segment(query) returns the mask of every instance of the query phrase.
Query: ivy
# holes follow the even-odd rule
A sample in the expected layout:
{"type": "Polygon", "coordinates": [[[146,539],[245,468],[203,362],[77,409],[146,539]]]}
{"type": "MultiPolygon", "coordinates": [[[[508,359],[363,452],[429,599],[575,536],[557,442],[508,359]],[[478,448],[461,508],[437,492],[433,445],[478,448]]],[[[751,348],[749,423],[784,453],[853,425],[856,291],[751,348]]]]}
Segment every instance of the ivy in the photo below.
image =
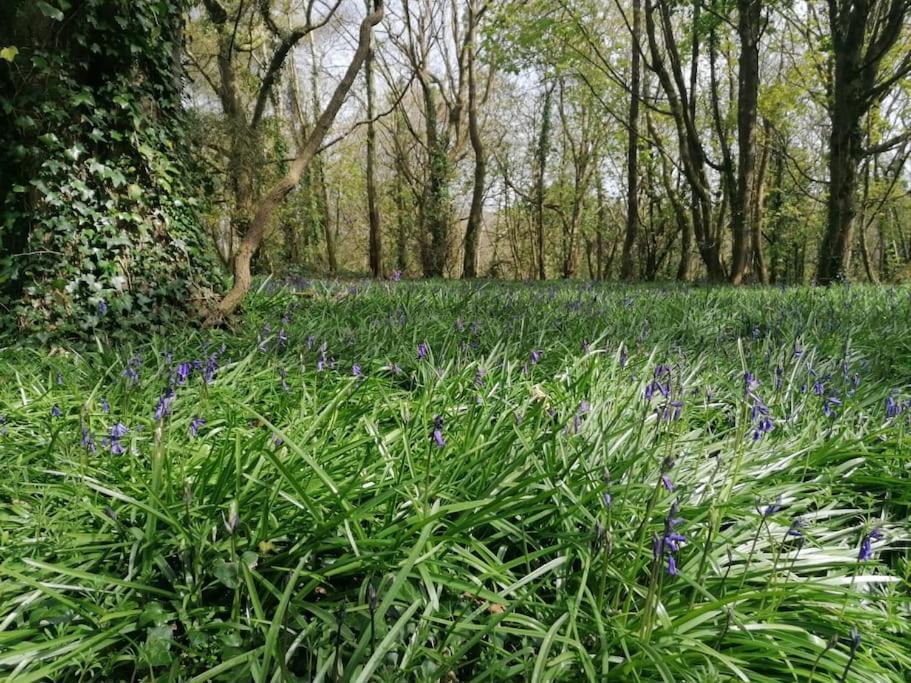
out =
{"type": "Polygon", "coordinates": [[[45,2],[14,2],[10,15],[18,52],[15,62],[0,62],[0,169],[0,295],[6,327],[35,332],[41,340],[157,326],[202,306],[214,269],[198,217],[200,206],[194,189],[202,185],[188,159],[178,59],[182,28],[183,3],[160,0],[86,0],[77,4],[58,0],[45,2]]]}

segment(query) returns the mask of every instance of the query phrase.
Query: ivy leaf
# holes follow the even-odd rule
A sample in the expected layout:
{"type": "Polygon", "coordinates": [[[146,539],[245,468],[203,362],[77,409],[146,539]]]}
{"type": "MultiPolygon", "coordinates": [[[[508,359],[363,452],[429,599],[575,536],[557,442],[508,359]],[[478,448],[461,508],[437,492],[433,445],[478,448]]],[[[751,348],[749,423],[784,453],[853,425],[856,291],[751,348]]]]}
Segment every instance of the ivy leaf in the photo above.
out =
{"type": "Polygon", "coordinates": [[[8,62],[12,63],[18,53],[18,48],[14,46],[8,46],[0,49],[0,59],[6,60],[8,62]]]}
{"type": "Polygon", "coordinates": [[[47,17],[56,21],[62,21],[64,17],[63,12],[59,9],[42,0],[37,0],[36,4],[43,14],[47,17]]]}
{"type": "Polygon", "coordinates": [[[236,562],[229,562],[219,559],[214,564],[214,575],[222,584],[231,589],[236,588],[239,584],[239,569],[236,562]]]}

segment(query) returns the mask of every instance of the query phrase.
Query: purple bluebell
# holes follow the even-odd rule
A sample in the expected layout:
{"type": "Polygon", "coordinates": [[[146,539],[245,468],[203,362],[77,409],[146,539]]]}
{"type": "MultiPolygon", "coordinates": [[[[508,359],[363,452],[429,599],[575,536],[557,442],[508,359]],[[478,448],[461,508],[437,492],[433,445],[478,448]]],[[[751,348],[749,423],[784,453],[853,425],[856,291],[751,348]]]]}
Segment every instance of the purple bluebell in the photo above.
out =
{"type": "Polygon", "coordinates": [[[872,559],[873,555],[873,542],[880,540],[884,537],[882,532],[878,527],[874,527],[870,532],[865,535],[862,539],[858,555],[858,561],[868,561],[872,559]]]}
{"type": "Polygon", "coordinates": [[[789,536],[798,538],[802,538],[802,528],[805,527],[806,523],[804,519],[800,517],[795,517],[792,521],[787,531],[786,532],[786,536],[789,536]]]}
{"type": "Polygon", "coordinates": [[[88,451],[92,453],[96,453],[96,448],[94,442],[93,436],[88,428],[84,424],[81,429],[82,433],[81,442],[82,446],[88,451]]]}
{"type": "Polygon", "coordinates": [[[213,384],[218,370],[218,358],[219,354],[213,353],[207,358],[204,373],[204,379],[207,385],[213,384]]]}
{"type": "Polygon", "coordinates": [[[190,362],[181,362],[177,367],[175,373],[175,380],[178,385],[185,385],[191,374],[193,367],[190,362]]]}
{"type": "Polygon", "coordinates": [[[278,371],[281,380],[281,384],[283,391],[288,392],[291,390],[287,382],[287,371],[283,368],[279,368],[278,371]]]}
{"type": "Polygon", "coordinates": [[[108,305],[104,299],[100,299],[97,303],[97,312],[99,317],[103,317],[107,314],[108,310],[108,305]]]}
{"type": "Polygon", "coordinates": [[[837,408],[842,405],[842,401],[838,398],[830,395],[825,401],[823,407],[824,414],[829,417],[837,417],[837,408]]]}
{"type": "Polygon", "coordinates": [[[364,374],[362,368],[360,364],[356,363],[352,365],[352,374],[355,378],[360,379],[364,379],[364,374]]]}
{"type": "Polygon", "coordinates": [[[173,390],[169,387],[159,398],[154,415],[154,419],[159,422],[171,413],[172,408],[175,397],[173,390]]]}
{"type": "Polygon", "coordinates": [[[779,497],[775,502],[768,505],[761,511],[761,516],[764,518],[768,517],[780,511],[783,507],[781,503],[781,498],[779,497]]]}
{"type": "Polygon", "coordinates": [[[886,417],[888,419],[893,419],[901,413],[901,405],[895,400],[894,396],[890,394],[886,399],[885,405],[886,417]]]}
{"type": "Polygon", "coordinates": [[[417,347],[417,359],[422,360],[426,358],[428,354],[429,350],[429,346],[424,342],[420,342],[417,347]]]}
{"type": "Polygon", "coordinates": [[[201,417],[194,417],[189,426],[189,430],[192,437],[196,437],[200,428],[206,424],[206,420],[201,417]]]}
{"type": "Polygon", "coordinates": [[[101,408],[102,412],[106,414],[110,412],[110,405],[106,398],[102,398],[101,408]]]}
{"type": "Polygon", "coordinates": [[[530,363],[533,365],[539,363],[543,355],[543,351],[537,350],[533,350],[530,355],[530,363]]]}
{"type": "Polygon", "coordinates": [[[286,330],[284,326],[282,326],[279,331],[277,339],[279,348],[282,349],[286,348],[288,342],[288,338],[286,330]]]}
{"type": "Polygon", "coordinates": [[[51,410],[50,412],[51,416],[57,418],[62,417],[63,413],[61,409],[58,405],[54,405],[51,410]]]}
{"type": "Polygon", "coordinates": [[[437,447],[442,448],[447,444],[442,432],[443,428],[443,418],[440,416],[435,416],[434,421],[434,427],[432,435],[432,438],[437,447]]]}
{"type": "Polygon", "coordinates": [[[668,491],[674,491],[674,486],[668,474],[662,474],[660,478],[663,487],[668,491]]]}
{"type": "Polygon", "coordinates": [[[744,388],[744,394],[748,395],[754,392],[758,388],[760,384],[752,372],[746,371],[743,376],[744,388]]]}
{"type": "Polygon", "coordinates": [[[127,365],[120,375],[124,377],[133,385],[138,384],[140,380],[139,369],[142,363],[141,358],[134,356],[128,360],[127,365]]]}
{"type": "Polygon", "coordinates": [[[401,280],[402,275],[401,271],[395,269],[389,277],[390,281],[397,282],[401,280]]]}

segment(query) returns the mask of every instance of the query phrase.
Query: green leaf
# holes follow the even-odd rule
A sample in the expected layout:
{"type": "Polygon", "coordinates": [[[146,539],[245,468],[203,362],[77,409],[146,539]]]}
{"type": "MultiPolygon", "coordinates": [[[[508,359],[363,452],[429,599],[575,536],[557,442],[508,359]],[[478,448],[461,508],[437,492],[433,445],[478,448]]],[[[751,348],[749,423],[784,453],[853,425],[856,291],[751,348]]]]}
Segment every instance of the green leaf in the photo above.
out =
{"type": "Polygon", "coordinates": [[[214,564],[214,575],[222,584],[231,589],[237,588],[239,584],[239,570],[236,562],[229,562],[219,559],[214,564]]]}
{"type": "Polygon", "coordinates": [[[36,4],[43,14],[47,17],[57,21],[62,21],[64,17],[63,12],[59,9],[42,0],[37,0],[36,4]]]}
{"type": "Polygon", "coordinates": [[[6,61],[12,63],[18,53],[18,48],[14,46],[8,46],[0,49],[0,59],[6,60],[6,61]]]}

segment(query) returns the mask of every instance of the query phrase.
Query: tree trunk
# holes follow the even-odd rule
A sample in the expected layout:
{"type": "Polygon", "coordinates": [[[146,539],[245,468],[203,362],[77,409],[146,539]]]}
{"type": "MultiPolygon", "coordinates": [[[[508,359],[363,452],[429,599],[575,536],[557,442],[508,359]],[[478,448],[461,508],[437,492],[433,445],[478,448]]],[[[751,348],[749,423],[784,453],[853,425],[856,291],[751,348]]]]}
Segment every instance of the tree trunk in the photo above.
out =
{"type": "Polygon", "coordinates": [[[767,285],[769,280],[765,258],[762,231],[765,180],[770,152],[769,140],[771,128],[769,121],[764,122],[764,140],[757,170],[754,175],[752,209],[750,216],[750,233],[753,269],[755,275],[760,284],[767,285]]]}
{"type": "Polygon", "coordinates": [[[551,123],[551,114],[553,93],[556,86],[554,81],[545,91],[540,132],[536,152],[535,212],[535,224],[536,234],[538,279],[542,280],[546,279],[545,256],[544,204],[545,192],[545,175],[549,146],[549,138],[551,123]]]}
{"type": "Polygon", "coordinates": [[[628,281],[635,278],[635,265],[633,251],[639,226],[638,205],[638,157],[639,135],[639,111],[641,82],[640,65],[641,6],[641,0],[632,0],[632,24],[630,98],[628,118],[627,167],[627,208],[626,225],[621,262],[621,278],[628,281]]]}
{"type": "Polygon", "coordinates": [[[285,176],[275,183],[259,202],[252,220],[242,239],[233,263],[234,284],[218,304],[209,319],[210,324],[218,321],[234,312],[248,293],[252,282],[251,261],[268,229],[274,212],[288,194],[299,182],[303,173],[311,163],[362,67],[369,47],[373,27],[382,20],[384,12],[382,0],[374,0],[374,10],[360,24],[357,48],[346,71],[325,108],[320,115],[285,176]]]}
{"type": "Polygon", "coordinates": [[[486,158],[479,127],[476,76],[475,72],[476,32],[477,19],[473,3],[469,2],[468,34],[467,43],[468,113],[469,135],[475,162],[471,204],[466,228],[462,278],[477,278],[478,245],[483,219],[483,206],[486,178],[486,158]]]}
{"type": "Polygon", "coordinates": [[[741,284],[744,280],[749,262],[751,240],[757,243],[752,237],[755,228],[752,224],[755,215],[756,193],[755,180],[756,154],[755,146],[759,81],[759,42],[761,27],[761,0],[737,0],[738,12],[737,31],[740,43],[737,116],[738,134],[738,161],[736,190],[732,207],[732,223],[733,241],[730,280],[733,285],[741,284]]]}
{"type": "MultiPolygon", "coordinates": [[[[369,233],[369,249],[368,260],[371,273],[374,278],[383,278],[382,253],[381,224],[377,198],[375,171],[376,155],[376,135],[374,117],[374,72],[373,68],[374,54],[371,37],[364,63],[366,84],[367,114],[366,185],[368,209],[369,233]]],[[[370,8],[370,0],[366,0],[368,12],[370,8]]]]}

